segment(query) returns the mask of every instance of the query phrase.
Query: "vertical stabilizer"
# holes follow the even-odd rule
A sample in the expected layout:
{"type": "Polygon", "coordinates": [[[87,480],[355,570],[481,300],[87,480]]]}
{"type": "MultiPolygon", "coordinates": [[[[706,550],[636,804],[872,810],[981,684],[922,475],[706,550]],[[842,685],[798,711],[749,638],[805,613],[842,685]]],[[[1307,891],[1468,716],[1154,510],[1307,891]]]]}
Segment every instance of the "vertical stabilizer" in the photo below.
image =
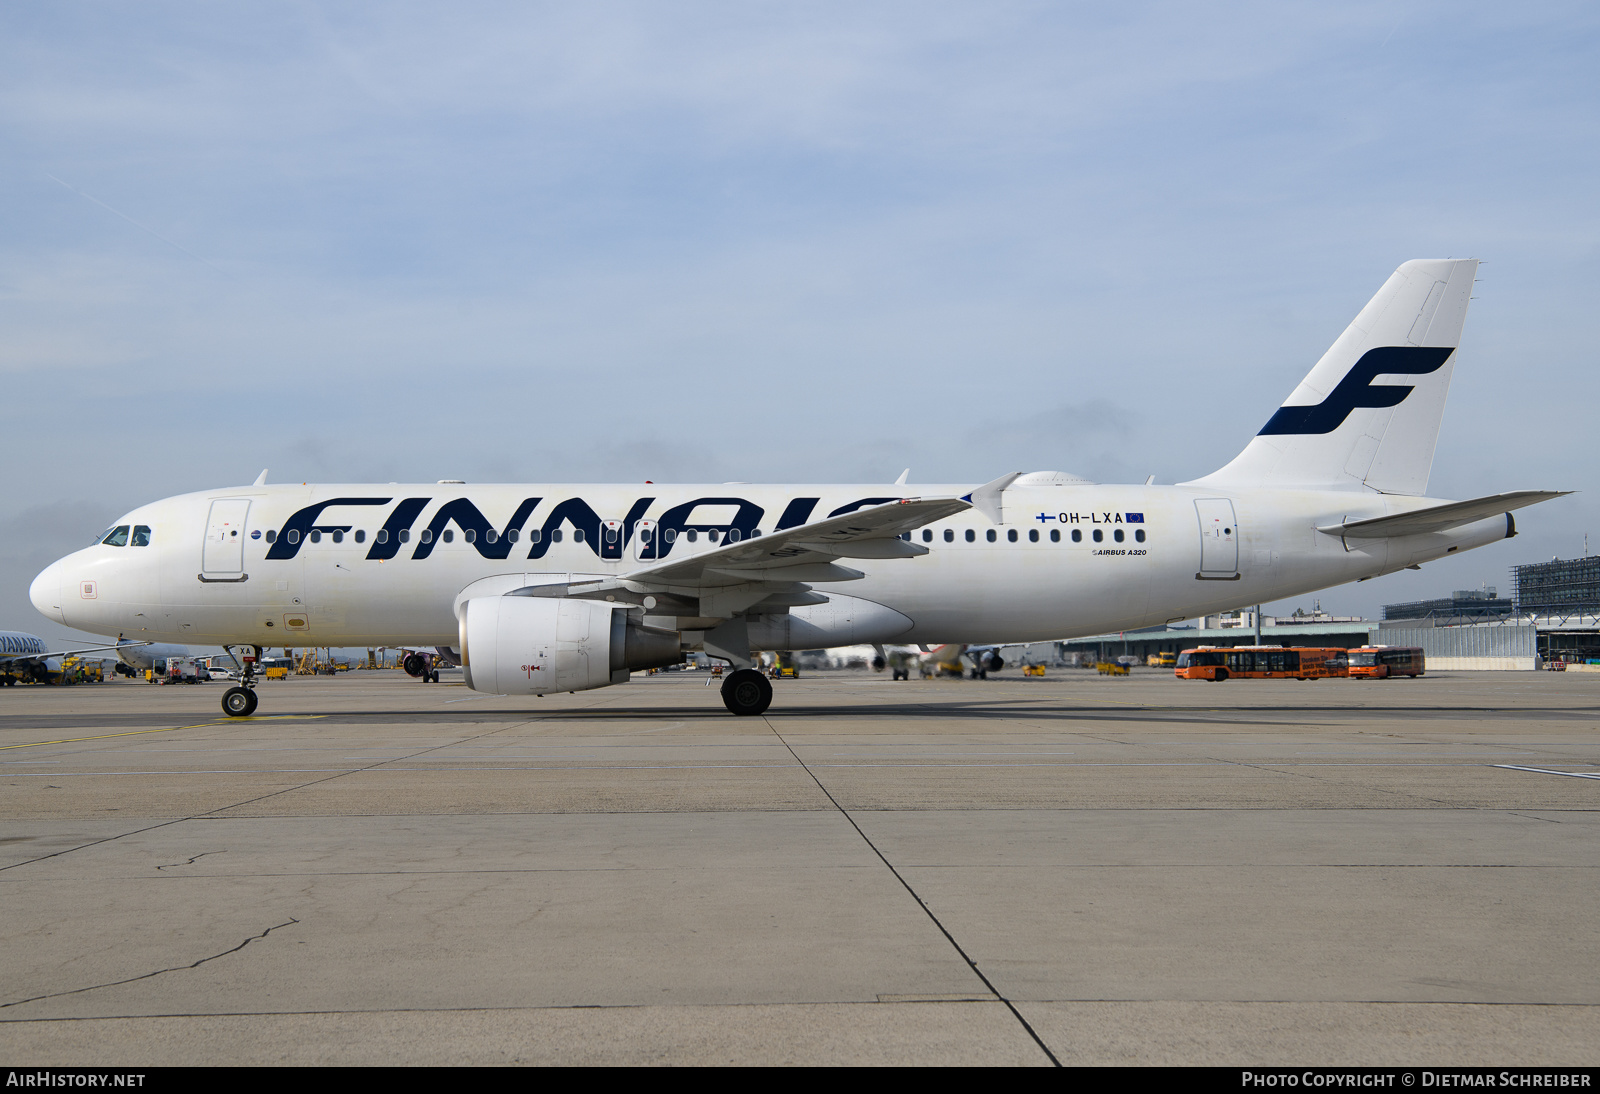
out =
{"type": "Polygon", "coordinates": [[[1195,485],[1367,490],[1406,495],[1425,494],[1459,341],[1478,264],[1476,260],[1412,260],[1399,267],[1239,456],[1195,485]]]}

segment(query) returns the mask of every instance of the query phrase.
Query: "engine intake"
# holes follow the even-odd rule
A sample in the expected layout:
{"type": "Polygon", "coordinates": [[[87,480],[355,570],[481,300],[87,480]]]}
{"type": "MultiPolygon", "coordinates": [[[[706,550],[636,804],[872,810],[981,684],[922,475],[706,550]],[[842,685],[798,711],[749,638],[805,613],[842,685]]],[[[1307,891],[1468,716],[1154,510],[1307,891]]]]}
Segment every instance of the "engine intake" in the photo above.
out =
{"type": "Polygon", "coordinates": [[[676,664],[681,658],[679,633],[630,623],[626,607],[586,600],[501,596],[473,598],[462,604],[458,622],[465,681],[471,689],[491,694],[530,695],[584,690],[626,681],[629,671],[676,664]]]}

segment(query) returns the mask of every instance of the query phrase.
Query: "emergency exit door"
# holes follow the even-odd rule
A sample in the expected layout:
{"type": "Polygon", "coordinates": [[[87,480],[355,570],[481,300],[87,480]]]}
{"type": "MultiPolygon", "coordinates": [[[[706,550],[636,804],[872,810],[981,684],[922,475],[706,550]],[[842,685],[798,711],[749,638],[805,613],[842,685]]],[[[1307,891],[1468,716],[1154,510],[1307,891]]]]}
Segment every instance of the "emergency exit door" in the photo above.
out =
{"type": "Polygon", "coordinates": [[[1195,501],[1201,537],[1201,565],[1196,577],[1203,580],[1238,580],[1238,529],[1231,499],[1211,499],[1199,499],[1195,501]]]}
{"type": "Polygon", "coordinates": [[[243,565],[246,520],[251,501],[247,499],[220,499],[212,502],[207,524],[203,549],[201,580],[226,581],[244,580],[243,565]]]}

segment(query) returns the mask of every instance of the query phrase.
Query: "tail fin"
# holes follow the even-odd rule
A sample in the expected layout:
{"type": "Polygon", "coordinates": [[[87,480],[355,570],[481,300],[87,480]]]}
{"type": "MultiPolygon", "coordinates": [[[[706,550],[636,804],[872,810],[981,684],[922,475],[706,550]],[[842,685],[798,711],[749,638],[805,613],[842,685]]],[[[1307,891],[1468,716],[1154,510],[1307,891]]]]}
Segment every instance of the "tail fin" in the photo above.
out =
{"type": "Polygon", "coordinates": [[[1412,260],[1399,267],[1239,456],[1220,470],[1194,483],[1207,486],[1255,486],[1363,490],[1406,495],[1425,494],[1451,375],[1478,262],[1474,260],[1412,260]]]}

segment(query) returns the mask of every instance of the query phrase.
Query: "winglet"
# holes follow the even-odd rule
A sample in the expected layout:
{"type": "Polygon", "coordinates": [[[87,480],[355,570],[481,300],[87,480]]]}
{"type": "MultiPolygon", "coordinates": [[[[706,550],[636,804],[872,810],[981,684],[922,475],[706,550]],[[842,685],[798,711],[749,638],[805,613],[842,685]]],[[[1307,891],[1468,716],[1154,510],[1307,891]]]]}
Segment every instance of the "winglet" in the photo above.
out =
{"type": "Polygon", "coordinates": [[[1015,480],[1020,477],[1021,472],[1011,472],[973,490],[960,498],[975,507],[995,524],[1001,524],[1003,513],[1001,499],[1004,490],[1015,480]]]}
{"type": "Polygon", "coordinates": [[[898,486],[902,486],[906,485],[909,472],[909,467],[902,471],[899,477],[895,480],[894,485],[898,486]]]}
{"type": "Polygon", "coordinates": [[[252,485],[255,486],[262,486],[266,484],[266,478],[268,473],[268,469],[264,468],[252,485]]]}

